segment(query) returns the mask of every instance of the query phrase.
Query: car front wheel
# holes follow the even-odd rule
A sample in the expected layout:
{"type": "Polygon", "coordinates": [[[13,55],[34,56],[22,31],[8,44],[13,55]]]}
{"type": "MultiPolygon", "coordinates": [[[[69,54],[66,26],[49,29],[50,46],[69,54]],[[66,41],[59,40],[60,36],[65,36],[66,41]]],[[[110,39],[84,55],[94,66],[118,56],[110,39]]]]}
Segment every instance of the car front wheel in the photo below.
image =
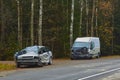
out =
{"type": "Polygon", "coordinates": [[[20,67],[20,63],[17,62],[16,65],[17,69],[18,68],[20,67]]]}
{"type": "Polygon", "coordinates": [[[39,67],[43,67],[43,65],[40,59],[38,60],[38,64],[37,64],[39,67]]]}
{"type": "Polygon", "coordinates": [[[51,65],[52,63],[52,56],[51,58],[50,56],[48,65],[51,65]]]}

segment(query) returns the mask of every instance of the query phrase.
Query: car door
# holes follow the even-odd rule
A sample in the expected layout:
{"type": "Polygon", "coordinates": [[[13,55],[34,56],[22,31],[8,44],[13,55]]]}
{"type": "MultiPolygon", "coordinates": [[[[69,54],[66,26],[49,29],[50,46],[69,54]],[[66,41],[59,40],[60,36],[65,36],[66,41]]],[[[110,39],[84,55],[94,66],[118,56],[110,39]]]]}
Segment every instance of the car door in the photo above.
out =
{"type": "Polygon", "coordinates": [[[48,63],[49,61],[49,55],[47,49],[44,47],[42,47],[41,50],[40,59],[41,57],[41,62],[44,63],[48,63]]]}

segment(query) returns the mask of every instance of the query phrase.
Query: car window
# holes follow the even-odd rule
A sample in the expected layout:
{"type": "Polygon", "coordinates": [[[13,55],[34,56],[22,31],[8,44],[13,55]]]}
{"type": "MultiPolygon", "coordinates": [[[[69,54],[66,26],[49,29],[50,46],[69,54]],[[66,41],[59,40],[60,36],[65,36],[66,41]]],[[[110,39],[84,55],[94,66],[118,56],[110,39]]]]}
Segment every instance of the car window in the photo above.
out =
{"type": "Polygon", "coordinates": [[[43,54],[45,52],[47,52],[45,47],[43,47],[42,50],[43,54]]]}
{"type": "Polygon", "coordinates": [[[50,50],[46,47],[42,47],[39,52],[39,54],[41,54],[49,51],[50,50]]]}
{"type": "Polygon", "coordinates": [[[47,52],[50,51],[48,47],[45,47],[45,48],[47,52]]]}
{"type": "Polygon", "coordinates": [[[42,54],[43,52],[43,48],[40,48],[39,50],[39,54],[42,54]]]}

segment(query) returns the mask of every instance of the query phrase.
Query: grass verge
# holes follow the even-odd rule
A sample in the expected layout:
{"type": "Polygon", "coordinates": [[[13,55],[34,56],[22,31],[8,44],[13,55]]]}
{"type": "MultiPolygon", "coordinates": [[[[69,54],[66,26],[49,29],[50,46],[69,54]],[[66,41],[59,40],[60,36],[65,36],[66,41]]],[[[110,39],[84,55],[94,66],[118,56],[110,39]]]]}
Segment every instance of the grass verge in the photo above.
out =
{"type": "Polygon", "coordinates": [[[6,64],[0,63],[0,71],[4,71],[16,69],[15,65],[13,64],[6,64]]]}

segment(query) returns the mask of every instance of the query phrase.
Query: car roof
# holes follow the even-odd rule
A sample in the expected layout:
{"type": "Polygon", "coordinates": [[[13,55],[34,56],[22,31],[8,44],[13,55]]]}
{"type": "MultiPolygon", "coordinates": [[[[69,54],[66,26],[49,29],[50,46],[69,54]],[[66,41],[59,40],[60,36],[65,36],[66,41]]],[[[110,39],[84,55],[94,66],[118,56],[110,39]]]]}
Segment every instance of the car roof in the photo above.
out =
{"type": "Polygon", "coordinates": [[[100,39],[97,37],[79,37],[77,38],[76,38],[75,42],[88,42],[92,39],[100,39]]]}
{"type": "Polygon", "coordinates": [[[40,48],[44,47],[46,46],[37,46],[40,48]]]}
{"type": "Polygon", "coordinates": [[[41,48],[46,46],[41,46],[35,45],[33,46],[29,46],[25,48],[29,48],[32,47],[36,47],[41,48]]]}

